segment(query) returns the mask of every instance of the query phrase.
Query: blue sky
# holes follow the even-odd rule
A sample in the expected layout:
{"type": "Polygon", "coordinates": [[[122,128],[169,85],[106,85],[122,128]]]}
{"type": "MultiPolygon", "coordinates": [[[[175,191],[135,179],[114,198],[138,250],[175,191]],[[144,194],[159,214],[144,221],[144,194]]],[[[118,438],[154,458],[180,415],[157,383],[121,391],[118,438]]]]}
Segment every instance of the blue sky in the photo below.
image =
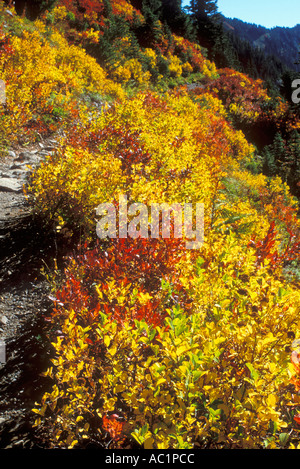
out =
{"type": "MultiPolygon", "coordinates": [[[[228,17],[240,19],[247,22],[261,25],[270,28],[277,26],[281,26],[292,27],[300,23],[300,0],[218,0],[218,11],[228,17]]],[[[188,0],[183,0],[183,5],[189,4],[188,0]]]]}

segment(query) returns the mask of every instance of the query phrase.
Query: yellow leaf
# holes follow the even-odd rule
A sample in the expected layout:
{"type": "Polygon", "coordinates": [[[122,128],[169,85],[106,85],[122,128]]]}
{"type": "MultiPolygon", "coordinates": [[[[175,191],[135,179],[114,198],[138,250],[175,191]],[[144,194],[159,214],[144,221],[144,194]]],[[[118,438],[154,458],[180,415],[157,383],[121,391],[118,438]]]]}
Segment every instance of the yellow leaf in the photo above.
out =
{"type": "Polygon", "coordinates": [[[123,391],[125,390],[125,386],[123,385],[117,385],[116,387],[115,385],[114,392],[114,393],[118,393],[123,391]]]}
{"type": "Polygon", "coordinates": [[[184,353],[189,350],[189,346],[185,344],[185,345],[180,346],[177,350],[176,353],[178,357],[184,353]]]}
{"type": "Polygon", "coordinates": [[[267,405],[271,407],[275,407],[277,400],[276,396],[274,395],[269,395],[267,398],[267,405]]]}
{"type": "Polygon", "coordinates": [[[262,345],[267,345],[265,344],[271,343],[277,340],[276,337],[275,338],[271,332],[268,334],[267,334],[266,338],[262,341],[262,345]]]}
{"type": "Polygon", "coordinates": [[[140,292],[138,298],[141,305],[143,305],[147,304],[147,302],[151,300],[152,296],[148,293],[144,293],[140,292]]]}
{"type": "Polygon", "coordinates": [[[110,347],[109,351],[112,356],[114,356],[116,354],[117,350],[117,346],[116,345],[112,345],[114,346],[110,347]]]}
{"type": "Polygon", "coordinates": [[[106,347],[109,347],[110,343],[110,339],[109,336],[106,335],[104,338],[104,343],[106,347]]]}
{"type": "Polygon", "coordinates": [[[159,386],[159,385],[164,383],[165,381],[166,383],[166,379],[165,378],[161,378],[157,381],[156,385],[159,386]]]}
{"type": "Polygon", "coordinates": [[[69,446],[68,445],[68,449],[72,449],[78,442],[78,440],[73,440],[69,446]]]}
{"type": "Polygon", "coordinates": [[[146,439],[144,443],[144,449],[153,449],[153,447],[154,439],[151,437],[150,437],[146,439]]]}

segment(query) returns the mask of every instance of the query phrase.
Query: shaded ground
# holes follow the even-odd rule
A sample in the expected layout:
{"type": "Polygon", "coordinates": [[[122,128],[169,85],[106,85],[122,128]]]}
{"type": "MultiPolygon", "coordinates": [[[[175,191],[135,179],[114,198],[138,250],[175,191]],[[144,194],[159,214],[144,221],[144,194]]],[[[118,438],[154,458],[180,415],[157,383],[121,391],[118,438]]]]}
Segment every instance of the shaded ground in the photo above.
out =
{"type": "MultiPolygon", "coordinates": [[[[40,222],[31,214],[30,207],[23,194],[18,188],[17,184],[22,185],[29,175],[24,166],[15,167],[24,163],[18,154],[12,154],[8,159],[0,161],[0,339],[5,356],[0,365],[0,448],[39,448],[47,445],[37,433],[33,426],[34,416],[31,409],[49,384],[40,374],[46,369],[50,359],[50,347],[47,341],[46,324],[43,317],[50,307],[49,286],[41,274],[41,268],[49,256],[55,256],[55,240],[49,238],[49,234],[44,232],[40,222]],[[7,181],[12,183],[12,190],[9,184],[5,185],[7,181]],[[1,187],[1,180],[5,182],[1,187]]],[[[37,153],[28,151],[25,159],[31,156],[38,162],[37,153]]]]}

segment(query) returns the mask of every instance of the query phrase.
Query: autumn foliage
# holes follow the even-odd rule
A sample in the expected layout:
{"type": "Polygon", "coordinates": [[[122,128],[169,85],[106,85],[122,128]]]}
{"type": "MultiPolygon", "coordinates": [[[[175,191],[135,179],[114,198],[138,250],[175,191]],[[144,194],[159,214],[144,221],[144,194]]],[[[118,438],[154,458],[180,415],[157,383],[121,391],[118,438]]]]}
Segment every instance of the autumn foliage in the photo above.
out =
{"type": "Polygon", "coordinates": [[[70,259],[69,264],[65,273],[66,279],[60,290],[55,293],[55,306],[53,314],[59,318],[63,315],[65,310],[73,309],[79,317],[84,310],[87,316],[84,321],[91,324],[98,324],[100,311],[107,314],[111,320],[122,325],[127,321],[133,324],[135,320],[144,320],[151,325],[157,326],[162,324],[166,315],[166,305],[180,304],[180,297],[187,299],[183,286],[180,282],[180,272],[174,269],[184,254],[182,241],[175,239],[166,240],[126,239],[120,239],[105,248],[98,246],[91,250],[86,249],[84,254],[70,259]],[[171,283],[173,291],[161,292],[162,283],[171,283]]]}
{"type": "MultiPolygon", "coordinates": [[[[270,98],[263,82],[231,69],[219,69],[207,59],[202,46],[170,32],[157,20],[147,48],[137,42],[137,32],[146,23],[143,14],[128,1],[61,0],[33,22],[5,13],[4,5],[0,2],[0,14],[18,34],[12,34],[0,25],[0,78],[6,82],[7,106],[0,105],[0,123],[3,146],[10,140],[26,142],[51,134],[59,135],[56,151],[49,154],[32,175],[26,194],[34,212],[56,238],[58,245],[72,246],[61,271],[48,274],[53,306],[44,319],[48,325],[53,358],[44,374],[52,385],[35,404],[36,426],[50,434],[46,444],[51,448],[82,448],[91,445],[108,448],[183,449],[218,448],[222,449],[298,447],[299,365],[299,261],[300,245],[299,202],[291,193],[287,183],[277,175],[264,175],[261,170],[260,155],[241,129],[269,121],[277,130],[282,128],[283,117],[291,114],[288,103],[270,98]],[[106,201],[117,207],[120,195],[126,195],[129,204],[142,203],[149,208],[154,203],[204,204],[204,242],[199,250],[186,249],[185,238],[142,237],[99,239],[97,235],[97,206],[106,201]],[[197,85],[190,84],[197,76],[197,85]]],[[[286,125],[296,131],[299,123],[293,116],[286,125]]]]}
{"type": "MultiPolygon", "coordinates": [[[[88,56],[81,47],[69,44],[65,38],[54,28],[47,38],[43,37],[46,30],[46,25],[37,19],[33,31],[23,30],[20,36],[11,36],[3,32],[1,47],[1,76],[6,85],[7,104],[5,109],[0,109],[0,122],[2,138],[7,139],[15,139],[18,128],[22,130],[22,139],[36,138],[39,133],[46,135],[64,127],[72,120],[76,118],[82,93],[96,93],[110,95],[119,99],[123,96],[123,92],[119,86],[107,79],[106,73],[92,57],[88,56]]],[[[18,24],[22,20],[18,19],[18,24]]]]}
{"type": "Polygon", "coordinates": [[[224,108],[217,98],[206,93],[192,100],[184,89],[161,96],[155,93],[139,93],[134,97],[118,104],[97,118],[71,130],[66,139],[74,144],[72,150],[65,144],[37,170],[31,188],[37,209],[60,225],[59,234],[64,237],[64,229],[76,231],[76,226],[85,227],[88,245],[68,260],[61,286],[53,292],[54,309],[50,320],[58,329],[54,344],[57,356],[47,374],[56,382],[53,391],[44,395],[41,404],[35,411],[53,428],[59,445],[74,447],[90,437],[99,442],[110,438],[110,447],[126,447],[137,444],[145,448],[248,448],[280,445],[277,434],[284,434],[289,423],[285,411],[291,396],[283,387],[289,383],[289,355],[286,351],[290,335],[297,335],[299,298],[297,287],[285,275],[285,269],[299,258],[299,222],[297,218],[297,203],[279,178],[269,181],[267,176],[251,174],[245,167],[253,158],[254,149],[227,120],[224,108]],[[125,193],[131,202],[141,201],[145,203],[182,200],[205,203],[205,242],[200,252],[186,251],[180,240],[126,239],[94,244],[96,220],[93,214],[97,204],[110,194],[109,200],[117,202],[119,193],[125,193]],[[109,157],[112,163],[99,173],[94,187],[93,178],[85,179],[109,157]],[[71,405],[87,392],[80,408],[71,405]],[[57,404],[62,392],[66,395],[57,412],[57,404]],[[77,382],[78,366],[80,370],[80,387],[77,382]],[[84,417],[87,408],[92,418],[84,417]]]}

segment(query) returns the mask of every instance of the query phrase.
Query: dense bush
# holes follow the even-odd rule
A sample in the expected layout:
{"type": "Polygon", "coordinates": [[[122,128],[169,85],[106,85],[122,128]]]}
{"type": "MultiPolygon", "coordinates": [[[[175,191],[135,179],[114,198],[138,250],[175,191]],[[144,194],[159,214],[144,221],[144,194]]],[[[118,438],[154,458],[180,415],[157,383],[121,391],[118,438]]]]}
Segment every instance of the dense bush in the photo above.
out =
{"type": "Polygon", "coordinates": [[[92,440],[100,445],[110,442],[110,447],[179,448],[277,448],[292,425],[287,416],[290,354],[287,350],[298,330],[299,294],[297,287],[284,277],[284,269],[299,258],[299,222],[297,216],[298,205],[279,178],[269,181],[266,176],[252,174],[245,168],[253,156],[254,148],[225,120],[226,112],[218,99],[205,93],[193,101],[184,90],[161,97],[153,93],[142,93],[117,105],[99,118],[74,129],[69,135],[77,158],[69,159],[67,147],[62,146],[63,153],[51,158],[35,173],[32,188],[38,209],[48,217],[60,217],[60,225],[73,229],[76,225],[86,227],[91,248],[83,247],[80,255],[69,260],[61,285],[53,294],[55,306],[50,320],[56,330],[53,341],[56,357],[46,374],[54,380],[53,390],[45,394],[35,411],[38,415],[37,423],[50,425],[54,435],[52,445],[66,447],[85,445],[92,440]],[[200,251],[186,251],[180,240],[128,239],[94,245],[96,220],[92,220],[93,207],[107,195],[117,203],[119,193],[127,194],[129,202],[139,201],[149,205],[155,201],[203,202],[205,206],[205,242],[200,251]],[[98,200],[92,198],[96,193],[95,178],[80,179],[80,174],[104,163],[109,156],[112,160],[102,180],[98,175],[97,185],[102,194],[98,200]],[[83,151],[89,155],[90,160],[78,158],[83,151]]]}
{"type": "MultiPolygon", "coordinates": [[[[54,27],[50,33],[40,20],[36,20],[31,31],[23,30],[19,36],[2,33],[0,56],[0,69],[1,79],[6,83],[6,105],[4,109],[0,109],[0,124],[2,139],[17,139],[18,130],[22,129],[22,139],[26,134],[31,138],[41,133],[43,134],[60,130],[76,116],[79,105],[80,97],[83,93],[98,93],[105,97],[121,98],[123,94],[121,87],[106,78],[106,72],[97,64],[96,60],[91,57],[79,46],[69,44],[62,34],[54,27]]],[[[2,4],[2,10],[3,20],[5,11],[2,4]]],[[[18,24],[22,23],[20,18],[18,24]]]]}
{"type": "MultiPolygon", "coordinates": [[[[45,374],[52,384],[35,405],[36,425],[47,432],[47,444],[52,448],[87,447],[91,444],[109,448],[264,448],[297,447],[299,368],[299,257],[300,245],[299,204],[289,190],[291,173],[299,171],[295,163],[298,147],[299,121],[283,98],[270,98],[264,84],[232,69],[218,70],[198,44],[174,34],[149,5],[138,11],[139,2],[80,0],[76,2],[62,0],[34,21],[8,14],[0,3],[1,34],[0,39],[0,75],[7,87],[7,104],[0,106],[0,123],[3,141],[37,137],[60,130],[59,147],[34,171],[27,192],[34,211],[64,244],[73,246],[74,253],[68,256],[59,276],[49,275],[52,290],[53,307],[47,316],[54,359],[45,374]],[[138,202],[149,208],[153,203],[204,204],[204,243],[196,250],[186,248],[187,235],[151,238],[149,228],[138,223],[127,237],[98,239],[98,204],[109,202],[118,210],[121,196],[127,196],[128,206],[138,202]],[[280,134],[260,156],[246,137],[264,123],[280,134]],[[202,82],[190,87],[196,75],[202,82]]],[[[131,212],[130,222],[139,216],[131,212]]]]}

